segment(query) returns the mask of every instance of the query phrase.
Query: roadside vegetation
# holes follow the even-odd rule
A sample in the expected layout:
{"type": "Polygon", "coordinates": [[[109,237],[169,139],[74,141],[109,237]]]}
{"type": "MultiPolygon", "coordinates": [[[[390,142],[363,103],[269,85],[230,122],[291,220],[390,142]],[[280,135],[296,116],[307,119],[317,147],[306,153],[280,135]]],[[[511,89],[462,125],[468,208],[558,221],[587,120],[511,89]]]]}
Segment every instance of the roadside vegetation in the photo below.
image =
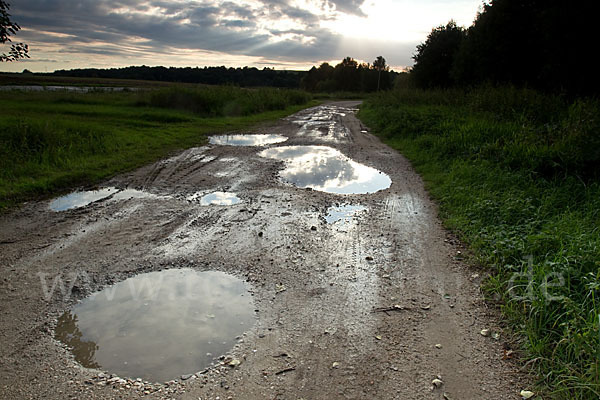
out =
{"type": "Polygon", "coordinates": [[[444,223],[473,248],[474,258],[492,272],[485,286],[491,300],[495,299],[521,339],[522,354],[539,377],[539,383],[557,398],[574,399],[596,399],[600,394],[600,140],[600,102],[593,100],[566,101],[560,96],[543,95],[533,90],[489,87],[472,90],[435,90],[405,89],[374,95],[362,105],[359,117],[388,144],[409,158],[425,180],[432,196],[439,202],[444,223]]]}
{"type": "Polygon", "coordinates": [[[281,118],[311,104],[311,96],[303,91],[271,89],[242,89],[230,87],[201,87],[200,88],[170,88],[132,92],[99,92],[81,93],[59,92],[26,92],[16,91],[4,92],[0,100],[0,209],[31,199],[47,196],[76,186],[93,184],[119,172],[135,168],[165,156],[173,151],[205,143],[206,134],[251,128],[255,124],[281,118]]]}
{"type": "Polygon", "coordinates": [[[585,40],[595,30],[591,5],[580,2],[491,0],[483,5],[472,27],[460,27],[453,21],[433,29],[425,41],[416,48],[412,70],[397,77],[392,91],[373,95],[362,105],[359,117],[387,143],[408,157],[424,178],[431,195],[439,202],[441,215],[446,225],[471,247],[474,261],[487,268],[490,273],[484,287],[491,301],[498,303],[516,336],[524,366],[538,376],[540,398],[579,399],[600,399],[600,180],[600,81],[585,40]]]}

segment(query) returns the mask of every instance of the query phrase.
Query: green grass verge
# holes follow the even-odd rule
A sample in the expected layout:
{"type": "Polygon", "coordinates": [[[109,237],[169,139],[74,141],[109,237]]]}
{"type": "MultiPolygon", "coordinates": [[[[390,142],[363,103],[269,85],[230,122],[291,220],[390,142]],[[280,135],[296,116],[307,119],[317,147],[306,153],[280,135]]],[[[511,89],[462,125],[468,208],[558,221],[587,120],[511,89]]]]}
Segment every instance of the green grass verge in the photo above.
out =
{"type": "Polygon", "coordinates": [[[597,399],[600,395],[600,191],[598,161],[600,157],[600,103],[592,100],[570,101],[525,90],[488,88],[471,91],[430,91],[404,90],[371,96],[361,107],[359,117],[388,144],[409,158],[424,179],[431,194],[439,203],[441,216],[447,226],[472,247],[475,261],[490,268],[492,276],[484,285],[490,299],[498,300],[503,313],[522,341],[523,356],[538,377],[540,390],[554,398],[577,399],[597,399]]]}
{"type": "Polygon", "coordinates": [[[170,88],[140,92],[110,93],[97,92],[84,94],[61,92],[5,92],[0,100],[0,209],[4,210],[23,201],[44,197],[81,185],[91,185],[117,173],[135,168],[166,156],[173,151],[206,143],[206,134],[247,129],[257,124],[278,119],[315,103],[305,92],[270,89],[249,90],[232,88],[205,87],[194,89],[170,88]]]}

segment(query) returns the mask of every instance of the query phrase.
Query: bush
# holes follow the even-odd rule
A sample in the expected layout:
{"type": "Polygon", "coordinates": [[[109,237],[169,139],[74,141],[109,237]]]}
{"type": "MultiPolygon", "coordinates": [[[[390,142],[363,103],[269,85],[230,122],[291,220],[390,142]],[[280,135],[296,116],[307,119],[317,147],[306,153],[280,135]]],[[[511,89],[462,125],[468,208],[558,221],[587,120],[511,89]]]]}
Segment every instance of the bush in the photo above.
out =
{"type": "Polygon", "coordinates": [[[268,88],[250,89],[222,86],[210,87],[206,86],[194,89],[178,87],[151,91],[146,93],[140,93],[137,106],[146,106],[176,109],[188,111],[207,117],[228,116],[244,116],[267,111],[281,110],[293,105],[299,105],[307,103],[311,98],[308,93],[298,90],[268,88]]]}

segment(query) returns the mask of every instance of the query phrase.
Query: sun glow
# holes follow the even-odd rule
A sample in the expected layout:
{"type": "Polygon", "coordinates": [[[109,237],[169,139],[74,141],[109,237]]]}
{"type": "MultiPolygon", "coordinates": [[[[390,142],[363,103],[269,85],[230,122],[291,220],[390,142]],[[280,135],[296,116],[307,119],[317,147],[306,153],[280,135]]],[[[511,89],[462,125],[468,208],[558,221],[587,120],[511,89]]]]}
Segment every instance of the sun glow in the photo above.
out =
{"type": "Polygon", "coordinates": [[[475,12],[482,1],[476,0],[470,0],[448,1],[440,0],[416,2],[404,0],[383,0],[379,1],[366,1],[360,9],[366,16],[339,14],[335,20],[323,21],[320,25],[348,38],[383,40],[402,42],[408,42],[423,41],[433,27],[445,24],[452,18],[460,25],[469,26],[475,17],[475,12]]]}

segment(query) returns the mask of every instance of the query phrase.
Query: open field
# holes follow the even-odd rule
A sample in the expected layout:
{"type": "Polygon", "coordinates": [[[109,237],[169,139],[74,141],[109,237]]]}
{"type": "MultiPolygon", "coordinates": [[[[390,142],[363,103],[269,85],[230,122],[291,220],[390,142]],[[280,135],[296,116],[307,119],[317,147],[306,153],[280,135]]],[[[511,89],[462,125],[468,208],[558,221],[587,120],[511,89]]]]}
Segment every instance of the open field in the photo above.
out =
{"type": "Polygon", "coordinates": [[[472,260],[487,267],[491,275],[485,283],[489,299],[496,302],[521,338],[522,355],[539,378],[539,385],[556,398],[583,399],[599,398],[600,390],[600,346],[599,333],[600,297],[600,189],[599,181],[600,103],[592,100],[571,101],[526,90],[488,88],[468,92],[460,90],[438,91],[401,90],[372,97],[362,107],[360,117],[388,144],[407,156],[425,180],[429,191],[440,204],[442,218],[473,250],[472,260]]]}
{"type": "Polygon", "coordinates": [[[219,132],[245,129],[257,124],[277,119],[307,106],[310,98],[305,92],[270,89],[249,90],[223,87],[185,88],[169,88],[138,92],[105,93],[31,92],[5,92],[0,101],[0,209],[19,202],[77,186],[93,184],[118,172],[131,169],[165,156],[174,151],[204,143],[206,134],[219,132]]]}
{"type": "Polygon", "coordinates": [[[100,87],[121,87],[150,88],[180,86],[199,86],[196,84],[191,84],[167,82],[139,80],[123,79],[90,78],[70,77],[65,77],[50,75],[10,73],[0,73],[0,85],[20,85],[75,86],[100,87]]]}

